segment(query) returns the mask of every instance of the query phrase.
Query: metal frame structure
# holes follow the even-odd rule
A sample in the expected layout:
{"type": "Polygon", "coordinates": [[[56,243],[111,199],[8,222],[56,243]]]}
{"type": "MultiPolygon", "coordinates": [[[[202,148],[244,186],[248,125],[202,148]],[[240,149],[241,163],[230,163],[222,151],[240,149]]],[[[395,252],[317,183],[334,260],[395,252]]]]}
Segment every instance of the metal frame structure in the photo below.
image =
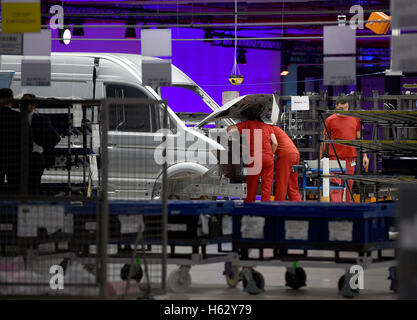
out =
{"type": "MultiPolygon", "coordinates": [[[[339,292],[345,297],[354,297],[360,292],[351,289],[348,280],[352,277],[351,266],[360,266],[363,270],[389,267],[391,283],[391,290],[396,291],[399,279],[395,278],[397,268],[394,235],[387,229],[393,225],[395,212],[393,204],[350,204],[348,208],[340,204],[320,204],[310,205],[310,212],[306,212],[306,204],[300,204],[290,203],[279,205],[260,203],[247,208],[238,205],[232,214],[237,221],[238,226],[234,228],[233,251],[238,253],[238,259],[230,262],[234,268],[244,267],[240,273],[244,280],[243,285],[245,291],[251,294],[256,294],[263,291],[264,283],[263,276],[252,268],[259,266],[278,266],[287,268],[285,276],[287,286],[296,289],[306,285],[306,272],[301,268],[321,268],[344,269],[346,274],[339,281],[339,292]],[[331,238],[330,234],[326,235],[325,227],[318,227],[319,223],[327,222],[330,233],[330,222],[336,221],[346,223],[356,221],[356,228],[370,218],[365,211],[385,208],[367,221],[384,229],[384,236],[377,239],[372,236],[373,231],[368,234],[368,240],[353,237],[347,242],[340,239],[331,238]],[[264,217],[265,225],[262,234],[258,232],[256,237],[249,234],[244,235],[243,221],[250,214],[252,219],[264,217]],[[309,224],[305,232],[307,239],[298,234],[299,239],[295,240],[290,227],[285,226],[287,221],[309,224]],[[364,213],[359,220],[355,220],[359,211],[364,213]],[[382,224],[370,221],[374,219],[381,219],[382,224]],[[343,207],[346,213],[338,212],[343,207]],[[383,213],[384,209],[390,212],[383,213]]],[[[351,233],[355,230],[353,226],[351,233]]]]}
{"type": "MultiPolygon", "coordinates": [[[[95,241],[90,236],[90,240],[75,239],[80,242],[85,241],[84,245],[96,247],[95,253],[88,254],[88,262],[94,265],[92,272],[96,279],[97,295],[79,295],[60,293],[36,297],[51,298],[94,298],[109,299],[108,289],[109,265],[113,260],[109,260],[108,255],[110,232],[110,223],[108,193],[108,156],[109,104],[120,103],[120,99],[94,100],[49,100],[37,99],[26,103],[34,102],[42,105],[42,109],[62,107],[68,109],[68,119],[71,120],[71,106],[76,105],[82,105],[83,111],[83,134],[89,130],[85,109],[94,106],[100,106],[96,115],[100,126],[100,159],[99,182],[96,196],[87,195],[81,196],[72,194],[69,187],[68,196],[52,197],[44,195],[34,196],[27,194],[27,185],[22,187],[22,195],[10,196],[1,196],[0,200],[7,213],[7,217],[18,216],[17,210],[21,204],[35,205],[40,204],[45,205],[49,203],[60,204],[65,208],[65,213],[71,214],[71,207],[77,204],[94,203],[93,213],[95,236],[95,241]],[[13,207],[9,207],[12,200],[13,207]]],[[[74,239],[74,231],[69,235],[64,234],[56,236],[51,235],[46,239],[40,239],[26,238],[19,242],[22,250],[18,252],[26,257],[26,263],[37,261],[41,262],[49,258],[60,258],[66,266],[68,262],[82,263],[84,258],[76,251],[72,253],[71,248],[74,239]],[[68,241],[70,247],[66,249],[44,253],[37,253],[37,243],[51,243],[56,245],[59,241],[68,241]],[[31,250],[33,245],[36,250],[31,250]]],[[[166,286],[167,229],[167,172],[165,163],[163,169],[162,198],[161,196],[162,210],[159,214],[158,230],[162,251],[158,260],[150,260],[151,264],[159,263],[160,267],[159,291],[149,287],[145,294],[164,293],[166,286]]],[[[165,106],[164,125],[167,128],[167,101],[160,101],[141,99],[133,99],[133,101],[122,100],[124,104],[129,103],[163,104],[165,106]]],[[[139,250],[137,246],[142,236],[142,230],[137,230],[135,247],[132,253],[132,260],[139,250]]],[[[87,285],[82,283],[70,283],[68,287],[82,288],[87,285]]],[[[0,245],[7,246],[8,238],[0,237],[0,245]]],[[[10,285],[17,286],[25,283],[7,283],[0,284],[5,288],[10,285]]],[[[32,296],[29,291],[21,296],[12,296],[16,298],[26,298],[32,296]]],[[[148,263],[145,256],[145,273],[149,283],[148,270],[148,263]]],[[[88,143],[88,136],[83,136],[82,142],[88,143]]],[[[28,161],[24,161],[22,165],[28,165],[28,161]]],[[[12,103],[22,102],[14,99],[12,103]]],[[[26,154],[22,159],[29,159],[26,154]]],[[[38,285],[48,286],[48,283],[38,285]]],[[[86,153],[86,146],[82,148],[86,153]]],[[[145,255],[150,254],[142,250],[145,255]]],[[[70,137],[67,142],[70,146],[70,137]]],[[[26,114],[22,113],[23,119],[26,114]]],[[[126,293],[123,297],[127,297],[126,293]]]]}
{"type": "MultiPolygon", "coordinates": [[[[22,150],[21,172],[27,173],[22,175],[20,193],[16,195],[4,195],[0,196],[0,201],[2,201],[2,206],[8,208],[14,207],[18,208],[21,204],[34,206],[43,205],[47,203],[57,204],[65,207],[69,202],[95,201],[97,205],[96,215],[99,220],[101,232],[97,233],[96,242],[100,254],[95,256],[95,274],[97,275],[96,284],[99,290],[98,297],[105,298],[107,295],[107,285],[100,280],[106,278],[106,274],[107,234],[106,229],[108,225],[107,215],[107,148],[103,149],[107,144],[107,131],[102,129],[100,137],[101,147],[100,154],[102,162],[100,182],[98,186],[98,192],[96,196],[90,197],[86,195],[71,195],[71,188],[69,188],[68,196],[60,197],[53,197],[41,195],[29,195],[27,182],[29,161],[29,156],[27,147],[29,130],[27,121],[22,121],[22,128],[24,127],[21,146],[22,150]]],[[[100,100],[53,100],[35,99],[33,100],[27,100],[24,105],[31,103],[42,105],[42,109],[59,108],[68,109],[68,119],[71,127],[71,109],[73,105],[81,105],[83,112],[83,142],[87,144],[86,130],[87,122],[85,110],[89,108],[102,105],[100,100]]],[[[46,256],[37,254],[37,250],[30,250],[32,246],[36,246],[47,243],[56,243],[67,238],[62,233],[62,236],[51,236],[46,239],[38,238],[29,238],[18,241],[19,251],[15,253],[26,255],[26,264],[41,259],[46,256]]],[[[53,254],[52,257],[56,257],[64,259],[72,259],[74,254],[62,252],[53,254]]],[[[7,253],[8,239],[1,237],[0,240],[5,253],[7,253]]],[[[107,122],[106,111],[103,112],[102,126],[106,127],[107,122]]],[[[6,287],[10,285],[17,286],[25,283],[2,283],[1,285],[6,287]]],[[[87,146],[83,145],[83,156],[87,156],[87,146]]],[[[9,103],[16,104],[21,104],[22,100],[13,100],[9,103]]],[[[68,154],[67,161],[71,161],[71,151],[68,149],[68,154]]],[[[28,283],[29,287],[32,285],[36,287],[44,284],[28,283]]],[[[22,111],[22,120],[27,117],[27,113],[22,111]]],[[[50,298],[62,297],[62,295],[51,295],[50,298]]],[[[24,295],[19,298],[26,298],[28,295],[24,295]]],[[[70,286],[76,287],[77,284],[71,284],[70,286]]],[[[84,163],[84,174],[85,172],[85,161],[84,163]]],[[[70,141],[69,135],[67,140],[70,141]]],[[[72,164],[67,164],[68,167],[72,164]]],[[[79,284],[82,288],[82,283],[79,284]]]]}
{"type": "MultiPolygon", "coordinates": [[[[336,140],[329,140],[321,141],[319,138],[324,127],[324,114],[335,113],[342,113],[360,118],[363,123],[374,125],[373,136],[374,142],[361,140],[349,141],[336,141],[339,143],[359,148],[357,163],[361,163],[360,158],[364,152],[374,153],[374,177],[366,176],[363,180],[359,178],[360,169],[357,165],[357,174],[353,180],[362,181],[373,181],[383,185],[390,185],[405,182],[410,184],[410,177],[404,177],[388,179],[384,177],[378,177],[378,163],[377,156],[388,154],[393,155],[408,154],[415,154],[416,150],[417,137],[412,136],[412,128],[417,127],[416,116],[416,110],[417,94],[389,95],[380,95],[375,90],[372,97],[364,97],[362,93],[358,92],[343,96],[349,101],[350,110],[345,112],[328,109],[340,96],[328,96],[325,91],[320,94],[308,93],[310,104],[310,112],[296,111],[302,115],[295,119],[296,123],[292,124],[292,112],[285,110],[287,105],[291,100],[291,96],[280,96],[280,92],[276,92],[280,109],[284,111],[280,121],[287,133],[295,132],[295,138],[300,135],[309,144],[311,140],[311,147],[299,147],[302,159],[311,159],[311,154],[315,154],[319,160],[320,143],[325,142],[333,144],[336,140]],[[406,140],[399,140],[400,130],[406,130],[406,135],[411,136],[406,140]],[[363,110],[364,103],[372,103],[373,107],[369,110],[363,110]],[[378,140],[379,128],[383,128],[382,139],[378,140]]],[[[318,160],[318,169],[320,165],[318,160]]]]}

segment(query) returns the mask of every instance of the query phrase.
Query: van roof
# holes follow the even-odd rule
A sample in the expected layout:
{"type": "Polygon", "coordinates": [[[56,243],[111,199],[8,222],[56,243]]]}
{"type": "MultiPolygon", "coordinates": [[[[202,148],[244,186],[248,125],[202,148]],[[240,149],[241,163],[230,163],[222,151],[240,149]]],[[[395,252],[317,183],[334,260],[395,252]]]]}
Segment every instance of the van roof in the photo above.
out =
{"type": "MultiPolygon", "coordinates": [[[[94,58],[100,58],[98,75],[99,79],[106,80],[108,79],[115,80],[119,78],[124,81],[132,82],[142,84],[141,71],[141,64],[143,60],[152,61],[162,60],[161,59],[133,54],[105,53],[72,52],[67,52],[63,53],[51,53],[52,68],[51,72],[53,78],[65,77],[69,73],[68,65],[72,65],[71,71],[71,75],[81,78],[92,78],[92,68],[94,65],[94,58]],[[115,67],[120,71],[115,73],[115,67]]],[[[14,70],[16,79],[20,79],[21,63],[21,59],[35,59],[38,57],[30,56],[22,56],[2,55],[1,70],[14,70]]],[[[172,64],[172,85],[196,85],[194,81],[172,64]]]]}

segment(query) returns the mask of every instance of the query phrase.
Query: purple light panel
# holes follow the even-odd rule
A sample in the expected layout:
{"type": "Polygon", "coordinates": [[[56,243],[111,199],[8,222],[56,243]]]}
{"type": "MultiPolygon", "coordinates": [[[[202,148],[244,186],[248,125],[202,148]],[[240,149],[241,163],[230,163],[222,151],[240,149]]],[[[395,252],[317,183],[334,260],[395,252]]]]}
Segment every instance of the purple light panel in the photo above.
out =
{"type": "MultiPolygon", "coordinates": [[[[259,93],[271,93],[281,89],[280,81],[281,63],[281,53],[277,51],[253,49],[247,49],[246,55],[247,65],[239,65],[240,74],[244,76],[244,81],[242,85],[238,86],[231,85],[228,80],[233,68],[234,49],[210,45],[202,41],[173,41],[172,48],[172,63],[190,77],[220,105],[222,105],[222,91],[239,91],[240,95],[259,93]]],[[[140,54],[140,41],[115,41],[101,40],[97,41],[73,40],[66,46],[53,39],[52,44],[52,52],[95,52],[140,54]]],[[[168,99],[170,107],[176,112],[212,112],[194,93],[187,90],[169,88],[163,91],[164,98],[168,99]]],[[[125,39],[125,28],[107,28],[84,28],[84,38],[125,39]]],[[[188,29],[172,29],[172,39],[204,39],[204,31],[188,29]]],[[[57,30],[52,30],[52,38],[58,38],[57,30]]],[[[140,29],[136,27],[136,36],[140,38],[140,29]]],[[[73,36],[73,39],[79,38],[73,36]]]]}

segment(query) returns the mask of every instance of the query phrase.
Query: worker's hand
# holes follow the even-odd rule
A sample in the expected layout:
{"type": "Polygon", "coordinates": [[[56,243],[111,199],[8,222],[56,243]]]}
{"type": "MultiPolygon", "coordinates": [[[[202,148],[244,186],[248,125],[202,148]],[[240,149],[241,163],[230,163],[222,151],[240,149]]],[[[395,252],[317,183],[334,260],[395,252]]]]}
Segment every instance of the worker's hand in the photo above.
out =
{"type": "Polygon", "coordinates": [[[362,162],[363,166],[366,170],[367,171],[369,164],[369,159],[366,154],[363,156],[363,158],[362,162]]]}

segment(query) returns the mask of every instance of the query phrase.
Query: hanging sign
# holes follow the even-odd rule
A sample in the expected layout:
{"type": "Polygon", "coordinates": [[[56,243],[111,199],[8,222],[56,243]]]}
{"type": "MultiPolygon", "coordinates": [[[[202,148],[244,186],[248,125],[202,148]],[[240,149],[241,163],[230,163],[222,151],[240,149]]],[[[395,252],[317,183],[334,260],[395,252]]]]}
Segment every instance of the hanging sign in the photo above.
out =
{"type": "Polygon", "coordinates": [[[47,86],[51,86],[51,59],[45,59],[43,60],[22,60],[21,69],[21,83],[22,87],[29,86],[37,86],[42,87],[47,86]]]}
{"type": "Polygon", "coordinates": [[[41,7],[40,0],[1,0],[2,8],[2,32],[7,33],[40,32],[41,28],[41,7]]]}
{"type": "Polygon", "coordinates": [[[309,110],[309,97],[307,96],[292,96],[291,99],[291,109],[292,111],[296,111],[309,110]]]}
{"type": "Polygon", "coordinates": [[[0,55],[22,55],[23,51],[23,43],[22,38],[23,40],[22,34],[11,33],[0,33],[0,55]]]}

